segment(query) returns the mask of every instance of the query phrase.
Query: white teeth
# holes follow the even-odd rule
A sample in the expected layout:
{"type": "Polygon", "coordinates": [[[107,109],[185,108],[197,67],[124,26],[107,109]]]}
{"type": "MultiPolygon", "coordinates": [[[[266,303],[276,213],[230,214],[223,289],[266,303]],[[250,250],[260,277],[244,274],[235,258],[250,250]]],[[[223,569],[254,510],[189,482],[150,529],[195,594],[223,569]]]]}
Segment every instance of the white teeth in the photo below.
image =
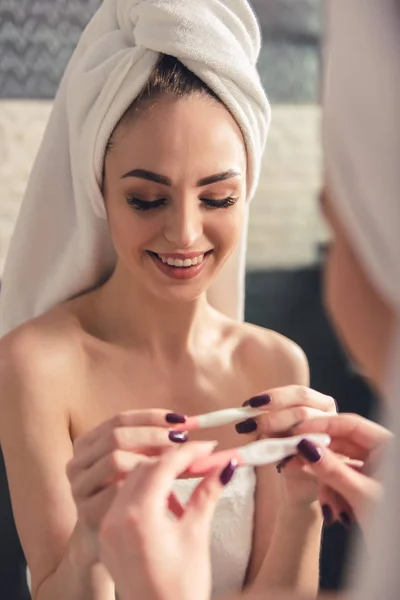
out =
{"type": "Polygon", "coordinates": [[[180,268],[185,267],[187,268],[201,263],[203,261],[204,255],[199,255],[191,259],[187,258],[185,259],[181,259],[169,257],[159,256],[163,263],[172,266],[180,268]]]}

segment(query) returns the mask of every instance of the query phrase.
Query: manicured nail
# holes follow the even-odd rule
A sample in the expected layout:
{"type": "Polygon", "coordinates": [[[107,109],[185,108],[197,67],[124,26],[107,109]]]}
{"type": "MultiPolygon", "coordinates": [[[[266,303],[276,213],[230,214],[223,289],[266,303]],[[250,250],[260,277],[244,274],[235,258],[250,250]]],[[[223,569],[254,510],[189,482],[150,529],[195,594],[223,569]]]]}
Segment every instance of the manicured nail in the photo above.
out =
{"type": "Polygon", "coordinates": [[[279,474],[281,473],[284,468],[294,457],[294,455],[292,455],[285,458],[276,465],[276,469],[279,474]]]}
{"type": "Polygon", "coordinates": [[[324,519],[325,525],[329,527],[333,524],[333,512],[330,506],[326,504],[322,505],[322,511],[324,519]]]}
{"type": "Polygon", "coordinates": [[[257,423],[254,419],[250,418],[235,425],[235,428],[238,434],[245,434],[250,433],[256,430],[257,428],[257,423]]]}
{"type": "Polygon", "coordinates": [[[242,406],[244,407],[249,406],[250,402],[249,400],[245,400],[247,401],[243,402],[242,406]]]}
{"type": "Polygon", "coordinates": [[[231,460],[223,470],[220,475],[220,481],[223,486],[227,485],[232,478],[234,474],[237,467],[237,461],[235,460],[231,460]]]}
{"type": "Polygon", "coordinates": [[[314,463],[318,462],[321,458],[321,453],[317,446],[307,439],[302,439],[297,446],[297,450],[302,457],[309,462],[314,463]]]}
{"type": "Polygon", "coordinates": [[[186,422],[186,417],[183,415],[175,413],[168,413],[165,417],[167,423],[174,424],[182,424],[186,422]]]}
{"type": "Polygon", "coordinates": [[[345,527],[347,529],[349,529],[352,523],[352,520],[346,512],[341,512],[339,516],[342,523],[345,527]]]}
{"type": "Polygon", "coordinates": [[[249,399],[248,402],[249,406],[253,408],[258,408],[266,405],[270,403],[271,401],[271,396],[268,394],[260,394],[249,399]]]}
{"type": "Polygon", "coordinates": [[[170,431],[168,436],[170,441],[176,443],[183,443],[187,441],[188,439],[188,433],[184,432],[170,431]]]}

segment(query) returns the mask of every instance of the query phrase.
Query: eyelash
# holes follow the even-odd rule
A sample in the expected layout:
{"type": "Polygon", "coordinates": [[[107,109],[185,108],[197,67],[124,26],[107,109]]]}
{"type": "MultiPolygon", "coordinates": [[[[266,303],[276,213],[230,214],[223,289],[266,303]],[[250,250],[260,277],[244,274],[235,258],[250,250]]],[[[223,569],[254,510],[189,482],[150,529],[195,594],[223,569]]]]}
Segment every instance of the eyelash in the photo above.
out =
{"type": "MultiPolygon", "coordinates": [[[[143,201],[138,198],[134,197],[128,197],[127,200],[128,204],[136,210],[141,211],[147,211],[155,209],[165,205],[166,200],[162,199],[153,201],[143,201]]],[[[228,208],[234,205],[238,201],[239,197],[228,197],[221,200],[213,200],[202,198],[201,200],[208,208],[223,209],[228,208]]]]}

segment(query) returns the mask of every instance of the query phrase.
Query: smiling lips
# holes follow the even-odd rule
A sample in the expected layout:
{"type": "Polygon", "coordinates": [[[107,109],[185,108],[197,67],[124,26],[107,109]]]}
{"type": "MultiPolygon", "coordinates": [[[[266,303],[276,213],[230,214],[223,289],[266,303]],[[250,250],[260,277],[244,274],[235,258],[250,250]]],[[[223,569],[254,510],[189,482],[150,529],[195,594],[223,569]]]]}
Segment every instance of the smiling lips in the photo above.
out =
{"type": "Polygon", "coordinates": [[[186,279],[190,279],[197,276],[202,271],[212,250],[205,253],[170,254],[159,254],[148,251],[148,254],[151,258],[156,266],[165,274],[174,279],[178,279],[182,280],[186,279]]]}

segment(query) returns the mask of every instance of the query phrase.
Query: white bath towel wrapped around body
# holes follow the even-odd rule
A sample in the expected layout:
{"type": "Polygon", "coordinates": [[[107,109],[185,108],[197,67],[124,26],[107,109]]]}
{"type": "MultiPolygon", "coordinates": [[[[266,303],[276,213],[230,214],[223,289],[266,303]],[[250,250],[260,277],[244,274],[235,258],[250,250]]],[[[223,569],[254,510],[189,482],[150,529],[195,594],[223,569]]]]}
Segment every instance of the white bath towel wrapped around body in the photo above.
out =
{"type": "MultiPolygon", "coordinates": [[[[0,336],[33,317],[40,315],[61,302],[98,285],[113,269],[116,259],[108,230],[101,188],[104,151],[111,132],[127,108],[140,93],[161,53],[175,56],[211,88],[229,109],[242,130],[248,154],[249,181],[248,198],[252,197],[256,186],[270,118],[269,105],[255,66],[261,45],[258,22],[246,0],[105,0],[85,30],[68,65],[55,99],[53,109],[29,181],[5,265],[0,302],[0,336]]],[[[212,304],[227,315],[238,318],[243,316],[245,253],[247,223],[244,223],[242,240],[234,255],[224,267],[208,293],[212,304]]]]}

